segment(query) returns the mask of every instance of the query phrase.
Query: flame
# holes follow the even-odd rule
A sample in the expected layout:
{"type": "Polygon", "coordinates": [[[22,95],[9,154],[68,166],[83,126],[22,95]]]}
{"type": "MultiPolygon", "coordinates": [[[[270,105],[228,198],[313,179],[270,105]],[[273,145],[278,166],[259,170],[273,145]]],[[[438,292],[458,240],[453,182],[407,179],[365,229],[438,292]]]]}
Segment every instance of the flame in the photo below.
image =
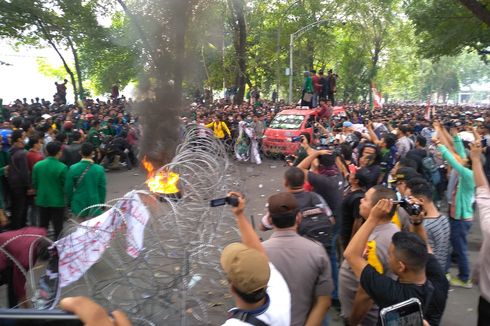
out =
{"type": "Polygon", "coordinates": [[[148,176],[146,182],[151,192],[155,193],[164,194],[174,194],[179,193],[178,182],[180,177],[177,173],[167,170],[162,169],[156,171],[154,167],[145,157],[142,162],[144,167],[148,172],[148,176]]]}

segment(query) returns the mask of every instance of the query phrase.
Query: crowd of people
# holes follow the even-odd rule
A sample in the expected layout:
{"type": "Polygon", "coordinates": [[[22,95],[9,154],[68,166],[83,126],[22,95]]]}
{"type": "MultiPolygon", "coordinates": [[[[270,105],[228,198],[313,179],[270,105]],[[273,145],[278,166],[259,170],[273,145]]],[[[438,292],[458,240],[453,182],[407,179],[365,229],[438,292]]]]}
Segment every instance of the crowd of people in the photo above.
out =
{"type": "MultiPolygon", "coordinates": [[[[303,133],[298,153],[287,161],[290,167],[285,173],[286,192],[268,197],[268,213],[261,222],[262,230],[273,229],[270,239],[260,244],[244,236],[242,244],[225,249],[222,255],[222,266],[229,279],[237,306],[225,325],[259,324],[255,318],[266,324],[326,325],[325,315],[331,304],[338,307],[346,325],[376,325],[380,323],[380,310],[412,298],[420,300],[425,322],[431,325],[441,324],[450,286],[472,289],[473,284],[468,252],[468,236],[474,219],[479,217],[485,240],[488,233],[488,221],[490,165],[490,111],[485,107],[438,106],[395,104],[374,110],[362,105],[346,106],[347,116],[333,116],[331,102],[320,98],[318,119],[313,134],[303,133]],[[250,277],[246,282],[237,274],[239,270],[246,270],[250,277]],[[457,265],[457,275],[449,274],[452,263],[457,265]],[[235,259],[236,269],[229,266],[230,255],[235,259]],[[251,280],[260,278],[256,273],[263,277],[261,286],[251,280]],[[290,291],[289,302],[285,293],[284,282],[290,291]],[[259,263],[260,252],[268,260],[259,263]],[[284,321],[284,314],[289,310],[290,320],[284,321]],[[278,311],[274,301],[284,307],[278,311]],[[270,283],[263,281],[266,274],[270,283]]],[[[222,103],[219,110],[196,107],[192,110],[198,122],[201,118],[205,127],[214,128],[217,138],[233,137],[234,124],[238,125],[237,139],[243,136],[240,127],[253,140],[260,142],[260,131],[266,128],[279,110],[273,103],[255,105],[250,103],[238,106],[222,103]],[[216,123],[223,132],[216,133],[216,123]],[[206,125],[206,119],[214,119],[212,123],[206,125]]],[[[490,248],[484,241],[479,264],[474,274],[481,288],[478,325],[489,325],[488,260],[482,255],[490,248]]],[[[240,227],[243,223],[240,210],[234,209],[240,227]]]]}
{"type": "MultiPolygon", "coordinates": [[[[133,103],[123,97],[106,101],[86,99],[75,105],[66,104],[66,80],[64,84],[57,84],[57,92],[52,103],[38,98],[32,99],[29,104],[27,99],[17,100],[10,105],[1,105],[0,124],[0,244],[6,243],[25,269],[29,268],[31,246],[37,242],[36,238],[22,238],[22,234],[48,235],[54,240],[59,238],[63,229],[63,224],[69,216],[81,220],[99,215],[101,211],[96,205],[104,204],[106,200],[106,171],[113,168],[130,169],[138,164],[137,157],[137,142],[140,134],[135,121],[128,109],[133,103]]],[[[9,290],[9,303],[11,307],[25,301],[25,279],[22,273],[5,255],[0,265],[0,277],[2,284],[14,284],[9,290]]]]}
{"type": "MultiPolygon", "coordinates": [[[[221,264],[229,282],[236,307],[230,311],[225,325],[328,325],[327,312],[332,305],[338,308],[346,325],[375,325],[380,323],[380,310],[412,298],[419,299],[426,324],[441,325],[450,285],[465,288],[473,287],[467,240],[474,219],[479,217],[484,238],[477,272],[481,293],[478,312],[480,325],[488,325],[490,318],[490,268],[488,239],[490,211],[490,111],[482,107],[436,106],[393,104],[373,111],[365,105],[345,105],[347,116],[334,116],[330,96],[318,95],[318,117],[312,134],[302,133],[298,152],[288,160],[284,178],[285,191],[268,197],[268,213],[261,222],[262,230],[273,230],[270,238],[262,243],[244,214],[245,201],[240,193],[229,193],[238,198],[238,205],[232,208],[243,242],[230,245],[221,254],[221,264]],[[448,273],[452,262],[457,263],[458,275],[448,273]]],[[[55,238],[59,236],[67,207],[73,214],[88,218],[101,212],[85,208],[105,201],[105,170],[97,164],[110,156],[109,143],[118,143],[116,152],[128,170],[137,164],[138,119],[129,113],[130,100],[122,98],[106,101],[86,100],[80,105],[52,104],[37,99],[28,104],[25,99],[3,109],[2,167],[4,208],[9,214],[0,213],[0,221],[19,231],[28,224],[46,230],[51,219],[55,238]]],[[[292,107],[280,102],[263,101],[260,96],[241,105],[231,104],[225,99],[207,103],[195,103],[182,113],[182,128],[195,125],[213,130],[214,136],[228,144],[234,158],[261,164],[260,142],[263,134],[278,112],[292,107]]],[[[62,307],[78,314],[89,324],[100,325],[110,318],[88,300],[77,298],[62,302],[62,307]]],[[[120,314],[114,314],[115,323],[125,325],[130,323],[120,314]]]]}

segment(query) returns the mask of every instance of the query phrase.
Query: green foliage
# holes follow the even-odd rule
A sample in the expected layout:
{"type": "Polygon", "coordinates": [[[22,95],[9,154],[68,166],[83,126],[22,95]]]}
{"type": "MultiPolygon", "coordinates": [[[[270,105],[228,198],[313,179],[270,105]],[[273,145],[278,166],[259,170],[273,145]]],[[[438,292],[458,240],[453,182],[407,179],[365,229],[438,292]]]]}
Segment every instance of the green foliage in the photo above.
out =
{"type": "Polygon", "coordinates": [[[141,50],[137,48],[137,43],[131,43],[128,37],[129,31],[129,23],[127,18],[121,13],[116,13],[112,19],[112,24],[110,28],[101,28],[99,32],[99,38],[94,38],[84,39],[79,45],[79,49],[82,73],[90,80],[90,87],[94,94],[99,95],[109,93],[113,84],[119,83],[122,88],[137,77],[138,73],[142,67],[137,60],[141,50]]]}
{"type": "Polygon", "coordinates": [[[38,67],[38,71],[45,76],[54,80],[56,80],[60,81],[65,79],[69,77],[66,72],[65,68],[62,66],[55,67],[48,63],[46,59],[41,57],[39,57],[35,59],[38,67]]]}
{"type": "MultiPolygon", "coordinates": [[[[303,70],[333,69],[339,76],[337,98],[351,101],[368,100],[371,82],[390,100],[425,100],[429,94],[438,94],[442,101],[453,95],[463,86],[476,82],[490,80],[490,67],[479,60],[484,51],[490,49],[490,29],[456,0],[245,0],[188,0],[184,1],[166,0],[99,1],[95,0],[0,0],[0,36],[14,38],[18,43],[52,47],[70,53],[70,58],[65,58],[64,73],[61,68],[51,67],[42,59],[37,62],[42,73],[56,79],[72,76],[80,90],[88,86],[95,95],[107,93],[116,81],[123,87],[138,78],[140,72],[156,71],[159,80],[180,78],[186,93],[193,94],[205,87],[217,90],[234,86],[243,76],[248,86],[258,86],[266,96],[278,87],[280,98],[287,98],[288,78],[284,73],[289,64],[289,35],[316,21],[327,19],[328,23],[313,28],[296,39],[294,43],[294,98],[298,98],[301,90],[303,70]],[[238,53],[236,40],[240,34],[234,29],[236,14],[229,8],[232,3],[245,3],[244,10],[246,33],[245,51],[238,53]],[[97,22],[100,16],[111,17],[111,27],[103,27],[97,22]],[[121,3],[127,3],[129,7],[122,11],[121,3]],[[184,74],[176,73],[183,66],[184,74]]],[[[490,4],[490,0],[479,0],[485,4],[490,4]]]]}
{"type": "MultiPolygon", "coordinates": [[[[490,27],[483,23],[457,1],[453,0],[413,0],[407,1],[406,12],[411,20],[413,21],[417,37],[417,44],[420,54],[427,58],[439,58],[445,55],[454,56],[462,53],[469,49],[479,51],[482,53],[490,47],[490,27]]],[[[490,9],[490,0],[479,0],[485,5],[490,9]]]]}

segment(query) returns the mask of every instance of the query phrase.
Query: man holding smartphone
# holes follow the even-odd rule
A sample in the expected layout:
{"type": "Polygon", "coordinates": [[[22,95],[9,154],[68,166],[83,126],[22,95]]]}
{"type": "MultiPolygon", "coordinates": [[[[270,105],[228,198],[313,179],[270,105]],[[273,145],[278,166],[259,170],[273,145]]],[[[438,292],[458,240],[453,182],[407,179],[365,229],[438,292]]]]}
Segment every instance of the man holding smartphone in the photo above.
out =
{"type": "Polygon", "coordinates": [[[371,211],[368,218],[355,235],[344,252],[345,257],[355,274],[360,280],[361,286],[381,309],[415,297],[421,301],[425,319],[433,326],[440,324],[446,303],[449,284],[442,269],[427,243],[427,235],[423,226],[424,211],[418,216],[410,216],[411,232],[398,232],[393,235],[389,251],[389,261],[390,269],[399,277],[396,281],[379,273],[362,257],[368,237],[381,220],[385,219],[394,209],[393,201],[388,199],[382,199],[371,211]]]}
{"type": "MultiPolygon", "coordinates": [[[[271,325],[286,326],[290,324],[290,293],[286,282],[274,265],[270,263],[266,252],[253,228],[244,214],[245,206],[245,199],[240,193],[228,193],[228,197],[234,197],[238,201],[236,206],[232,204],[232,208],[241,235],[242,243],[231,243],[222,251],[220,262],[230,284],[230,290],[235,302],[236,307],[229,311],[227,321],[222,325],[271,325]]],[[[77,315],[86,326],[131,326],[130,322],[124,313],[117,311],[110,314],[103,308],[88,298],[82,297],[61,299],[60,305],[62,309],[77,315]]]]}

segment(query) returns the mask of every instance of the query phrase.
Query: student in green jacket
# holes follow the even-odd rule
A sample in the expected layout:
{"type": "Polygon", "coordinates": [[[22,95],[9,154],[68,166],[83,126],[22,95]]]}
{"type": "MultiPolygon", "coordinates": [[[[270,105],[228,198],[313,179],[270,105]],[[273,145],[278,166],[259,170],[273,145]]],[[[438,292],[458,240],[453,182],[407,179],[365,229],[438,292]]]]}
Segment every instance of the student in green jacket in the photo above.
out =
{"type": "Polygon", "coordinates": [[[101,212],[100,208],[88,209],[84,209],[93,205],[105,203],[106,197],[106,175],[103,167],[95,163],[92,159],[94,152],[94,147],[92,143],[87,142],[82,144],[81,151],[82,158],[80,162],[75,164],[70,167],[66,178],[65,189],[68,204],[71,208],[72,213],[80,217],[93,217],[99,215],[101,212]]]}
{"type": "Polygon", "coordinates": [[[52,221],[55,234],[55,239],[58,239],[62,231],[65,214],[66,205],[64,192],[66,175],[68,170],[67,166],[59,161],[61,154],[61,143],[57,141],[53,141],[46,145],[47,156],[44,160],[37,162],[34,166],[32,173],[32,183],[33,187],[36,191],[36,198],[35,202],[40,210],[40,215],[41,227],[48,229],[50,220],[52,221]]]}

